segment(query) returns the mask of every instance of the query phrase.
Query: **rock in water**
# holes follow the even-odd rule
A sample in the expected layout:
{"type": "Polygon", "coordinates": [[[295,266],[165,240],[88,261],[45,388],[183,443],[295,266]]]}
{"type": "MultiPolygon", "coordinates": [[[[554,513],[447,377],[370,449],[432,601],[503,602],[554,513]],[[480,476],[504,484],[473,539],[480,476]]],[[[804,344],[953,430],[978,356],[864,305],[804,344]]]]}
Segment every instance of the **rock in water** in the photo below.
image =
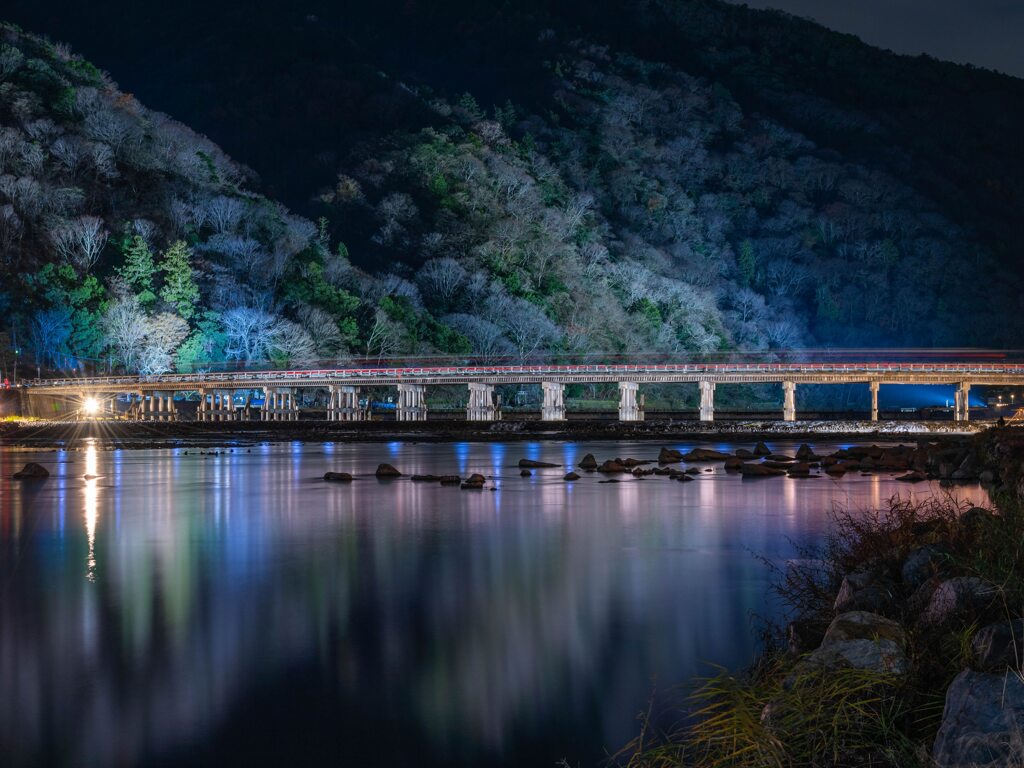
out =
{"type": "Polygon", "coordinates": [[[607,460],[598,467],[597,471],[603,473],[607,473],[628,472],[627,468],[621,463],[615,460],[607,460]]]}
{"type": "Polygon", "coordinates": [[[593,454],[588,453],[583,458],[579,464],[578,467],[585,470],[592,470],[597,469],[598,463],[593,454]]]}
{"type": "Polygon", "coordinates": [[[460,476],[456,475],[444,475],[439,477],[439,481],[441,485],[458,485],[462,482],[460,476]]]}
{"type": "Polygon", "coordinates": [[[759,477],[782,476],[786,474],[785,470],[772,468],[761,464],[745,463],[738,467],[738,469],[744,478],[751,477],[759,477]]]}
{"type": "Polygon", "coordinates": [[[417,475],[412,475],[411,480],[414,482],[437,482],[440,480],[440,476],[432,475],[417,475]]]}
{"type": "Polygon", "coordinates": [[[483,488],[485,481],[484,476],[477,474],[473,474],[461,484],[461,489],[478,490],[483,488]]]}
{"type": "Polygon", "coordinates": [[[570,472],[565,475],[563,479],[568,482],[569,481],[575,481],[580,479],[580,476],[574,472],[570,472]]]}
{"type": "Polygon", "coordinates": [[[522,469],[520,472],[520,476],[523,477],[531,477],[533,476],[533,472],[531,470],[527,469],[522,469]]]}
{"type": "Polygon", "coordinates": [[[682,462],[683,456],[678,450],[663,447],[660,451],[658,459],[658,462],[662,464],[682,462]]]}
{"type": "Polygon", "coordinates": [[[520,459],[518,463],[519,468],[553,468],[561,466],[557,464],[533,460],[527,459],[520,459]]]}
{"type": "Polygon", "coordinates": [[[351,474],[346,472],[328,472],[323,475],[323,480],[331,482],[352,482],[353,478],[351,474]]]}
{"type": "Polygon", "coordinates": [[[710,449],[697,448],[682,456],[684,461],[692,462],[715,461],[724,461],[732,457],[729,454],[710,449]]]}
{"type": "Polygon", "coordinates": [[[24,468],[13,475],[13,479],[44,479],[50,476],[49,470],[37,463],[31,462],[26,464],[24,468]]]}
{"type": "Polygon", "coordinates": [[[768,447],[764,442],[758,442],[754,449],[753,453],[757,456],[766,456],[771,454],[771,451],[768,447]]]}
{"type": "Polygon", "coordinates": [[[932,755],[934,763],[942,768],[999,768],[1019,764],[1021,732],[1024,721],[1024,681],[1014,672],[994,674],[965,670],[954,679],[947,690],[942,722],[934,743],[932,755]]]}
{"type": "Polygon", "coordinates": [[[803,443],[798,449],[795,455],[796,459],[800,461],[812,461],[819,458],[808,444],[803,443]]]}
{"type": "Polygon", "coordinates": [[[749,460],[757,458],[756,454],[749,450],[740,448],[735,452],[735,456],[740,459],[749,460]]]}
{"type": "Polygon", "coordinates": [[[383,463],[377,466],[375,474],[377,478],[394,478],[401,477],[403,474],[390,464],[383,463]]]}

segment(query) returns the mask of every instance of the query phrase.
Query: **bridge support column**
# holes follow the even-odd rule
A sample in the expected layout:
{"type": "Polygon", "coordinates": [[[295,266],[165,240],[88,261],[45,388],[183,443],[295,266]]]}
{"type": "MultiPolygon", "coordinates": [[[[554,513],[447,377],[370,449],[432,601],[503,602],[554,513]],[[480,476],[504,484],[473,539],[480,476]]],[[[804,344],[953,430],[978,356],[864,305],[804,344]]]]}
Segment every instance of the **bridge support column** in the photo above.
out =
{"type": "Polygon", "coordinates": [[[782,383],[784,395],[784,405],[783,420],[792,422],[796,420],[795,390],[796,386],[794,382],[788,381],[782,383]]]}
{"type": "Polygon", "coordinates": [[[955,393],[955,410],[954,417],[956,421],[969,421],[969,393],[971,385],[965,382],[961,382],[955,393]]]}
{"type": "Polygon", "coordinates": [[[337,397],[336,420],[347,421],[357,421],[362,420],[363,414],[359,406],[359,400],[360,388],[353,386],[342,386],[338,388],[337,397]]]}
{"type": "Polygon", "coordinates": [[[704,421],[709,422],[714,421],[714,395],[716,386],[714,382],[708,381],[700,381],[699,385],[701,397],[700,410],[700,421],[704,421]]]}
{"type": "Polygon", "coordinates": [[[427,408],[425,398],[425,386],[416,384],[401,384],[397,385],[398,393],[398,401],[396,409],[396,417],[398,421],[425,421],[427,417],[427,408]]]}
{"type": "Polygon", "coordinates": [[[639,384],[636,382],[619,382],[618,386],[620,395],[618,414],[619,421],[625,422],[644,421],[643,404],[642,396],[639,393],[639,384]]]}
{"type": "Polygon", "coordinates": [[[490,384],[473,382],[468,384],[469,398],[466,410],[466,416],[468,421],[495,421],[501,418],[500,410],[496,406],[494,396],[494,386],[490,384]]]}
{"type": "Polygon", "coordinates": [[[562,383],[550,382],[542,382],[542,415],[541,417],[543,421],[558,421],[565,420],[566,416],[564,400],[564,386],[562,383]]]}
{"type": "Polygon", "coordinates": [[[871,397],[871,421],[876,423],[879,419],[878,396],[879,395],[880,383],[877,381],[870,381],[869,385],[871,397]]]}

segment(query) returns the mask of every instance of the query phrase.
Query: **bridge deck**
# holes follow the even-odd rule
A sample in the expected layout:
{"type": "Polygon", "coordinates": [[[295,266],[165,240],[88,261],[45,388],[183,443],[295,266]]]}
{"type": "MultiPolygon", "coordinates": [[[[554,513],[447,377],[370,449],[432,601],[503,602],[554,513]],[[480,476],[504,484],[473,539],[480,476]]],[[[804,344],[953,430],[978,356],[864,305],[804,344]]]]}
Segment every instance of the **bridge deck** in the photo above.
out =
{"type": "Polygon", "coordinates": [[[688,383],[706,381],[720,384],[790,382],[797,384],[879,383],[884,384],[929,384],[1024,385],[1024,364],[976,363],[824,363],[802,362],[798,363],[623,364],[378,367],[356,367],[314,370],[213,372],[148,376],[114,376],[32,380],[28,385],[28,393],[65,394],[192,391],[199,389],[251,389],[267,387],[326,387],[331,385],[390,386],[401,384],[433,385],[481,383],[496,384],[633,382],[644,383],[688,383]]]}

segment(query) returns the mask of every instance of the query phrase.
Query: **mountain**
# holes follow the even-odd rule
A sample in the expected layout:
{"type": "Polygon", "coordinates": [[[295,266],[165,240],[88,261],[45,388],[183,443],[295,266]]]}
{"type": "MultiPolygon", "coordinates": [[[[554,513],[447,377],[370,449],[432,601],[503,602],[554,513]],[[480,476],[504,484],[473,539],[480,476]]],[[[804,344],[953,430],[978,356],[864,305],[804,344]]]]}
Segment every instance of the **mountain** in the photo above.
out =
{"type": "MultiPolygon", "coordinates": [[[[3,173],[82,193],[71,206],[29,215],[0,187],[0,203],[21,220],[17,270],[62,259],[48,230],[56,219],[101,218],[110,240],[88,272],[97,286],[86,324],[99,328],[112,303],[142,295],[138,285],[124,287],[125,262],[137,234],[157,259],[179,240],[189,247],[200,300],[187,322],[190,348],[151,356],[164,365],[193,365],[224,356],[290,362],[358,353],[528,355],[541,350],[607,353],[683,353],[830,345],[1015,346],[1022,339],[1020,273],[1014,227],[1024,204],[1019,133],[1024,82],[983,70],[891,54],[793,17],[705,0],[574,3],[308,3],[299,12],[289,3],[261,0],[246,10],[184,2],[162,7],[108,0],[47,17],[50,33],[71,39],[131,83],[132,90],[211,134],[257,171],[239,166],[209,142],[120,92],[66,49],[6,27],[6,44],[57,71],[57,85],[43,83],[24,63],[0,85],[36,97],[31,115],[17,111],[10,90],[2,92],[2,124],[44,152],[41,169],[3,173]],[[113,151],[115,176],[67,173],[52,151],[60,132],[100,144],[80,107],[57,98],[65,89],[96,90],[111,104],[125,103],[146,146],[185,142],[203,143],[174,161],[156,152],[113,151]],[[215,225],[205,210],[214,200],[246,213],[215,225]],[[59,133],[35,138],[28,123],[48,119],[59,133]],[[201,154],[211,159],[206,175],[185,170],[201,154]],[[279,196],[307,218],[297,217],[257,192],[279,196]]],[[[29,280],[9,294],[22,338],[55,300],[29,280]]],[[[139,353],[115,349],[108,331],[97,331],[89,347],[63,342],[64,353],[139,366],[139,353]]],[[[139,307],[146,317],[186,314],[163,299],[165,272],[156,269],[154,297],[139,307]]],[[[13,18],[44,25],[34,5],[15,0],[13,18]]]]}

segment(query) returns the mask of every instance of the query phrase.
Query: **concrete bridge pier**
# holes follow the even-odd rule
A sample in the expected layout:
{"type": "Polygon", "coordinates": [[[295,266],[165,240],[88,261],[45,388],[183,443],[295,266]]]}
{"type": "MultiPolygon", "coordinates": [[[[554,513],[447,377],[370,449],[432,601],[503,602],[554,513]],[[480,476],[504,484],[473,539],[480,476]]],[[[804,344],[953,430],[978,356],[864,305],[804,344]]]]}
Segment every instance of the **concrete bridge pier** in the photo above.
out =
{"type": "Polygon", "coordinates": [[[501,419],[500,407],[496,404],[493,385],[484,383],[468,382],[469,398],[466,410],[466,416],[468,421],[495,421],[501,419]]]}
{"type": "Polygon", "coordinates": [[[782,381],[784,396],[783,420],[792,422],[796,420],[795,390],[796,386],[795,382],[789,381],[782,381]]]}
{"type": "Polygon", "coordinates": [[[700,407],[700,421],[704,421],[709,422],[714,421],[714,396],[716,384],[710,381],[700,381],[699,384],[701,398],[700,407]]]}
{"type": "Polygon", "coordinates": [[[644,421],[644,405],[643,396],[639,394],[639,384],[636,382],[619,382],[620,401],[619,402],[619,421],[625,422],[638,421],[644,421]]]}
{"type": "Polygon", "coordinates": [[[965,382],[961,382],[958,387],[955,394],[955,408],[954,417],[955,421],[969,421],[969,393],[971,385],[965,382]]]}
{"type": "Polygon", "coordinates": [[[398,421],[427,421],[427,407],[425,397],[426,387],[422,384],[397,384],[398,394],[398,400],[396,408],[396,417],[398,421]]]}
{"type": "Polygon", "coordinates": [[[879,395],[880,383],[877,381],[870,381],[869,385],[871,397],[871,421],[876,422],[879,420],[878,396],[879,395]]]}
{"type": "Polygon", "coordinates": [[[543,421],[561,421],[566,419],[566,414],[564,400],[564,384],[553,382],[541,382],[542,392],[542,406],[541,417],[543,421]]]}

